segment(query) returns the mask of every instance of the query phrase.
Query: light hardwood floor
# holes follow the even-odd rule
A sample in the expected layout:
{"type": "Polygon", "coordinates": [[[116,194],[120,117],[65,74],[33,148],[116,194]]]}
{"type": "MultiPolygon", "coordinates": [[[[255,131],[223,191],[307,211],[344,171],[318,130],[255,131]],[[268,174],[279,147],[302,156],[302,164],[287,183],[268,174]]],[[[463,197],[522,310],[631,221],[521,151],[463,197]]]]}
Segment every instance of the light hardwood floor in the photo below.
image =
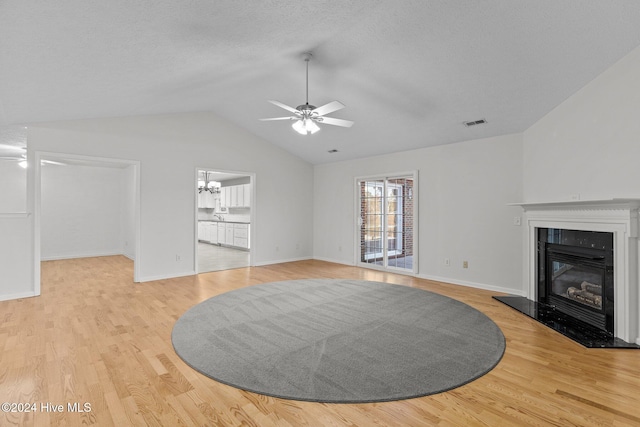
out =
{"type": "Polygon", "coordinates": [[[307,261],[207,273],[192,277],[133,284],[133,262],[122,256],[43,262],[42,267],[42,296],[0,303],[0,402],[37,403],[37,413],[0,413],[0,426],[184,426],[345,426],[395,425],[410,426],[640,426],[640,350],[586,349],[491,298],[491,292],[354,267],[318,261],[307,261]],[[458,299],[484,312],[500,326],[507,340],[506,354],[495,369],[475,381],[448,392],[404,401],[364,404],[326,404],[285,400],[249,393],[216,382],[190,369],[173,351],[170,336],[174,322],[190,307],[217,294],[259,283],[310,277],[351,278],[382,281],[421,288],[458,299]],[[68,412],[68,403],[90,403],[91,412],[68,412]],[[64,406],[64,412],[46,412],[46,403],[64,406]]]}

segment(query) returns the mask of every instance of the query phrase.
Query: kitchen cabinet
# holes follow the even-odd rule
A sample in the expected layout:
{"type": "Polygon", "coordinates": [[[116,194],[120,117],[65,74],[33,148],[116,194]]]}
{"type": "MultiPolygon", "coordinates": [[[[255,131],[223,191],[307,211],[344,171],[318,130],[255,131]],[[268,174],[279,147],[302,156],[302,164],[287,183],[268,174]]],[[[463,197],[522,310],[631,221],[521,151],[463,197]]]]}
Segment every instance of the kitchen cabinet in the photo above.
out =
{"type": "Polygon", "coordinates": [[[215,208],[216,204],[215,198],[213,194],[208,191],[203,191],[199,193],[198,194],[198,208],[211,208],[209,209],[215,208]]]}
{"type": "Polygon", "coordinates": [[[225,236],[226,244],[230,246],[234,246],[234,224],[226,224],[225,231],[225,236]]]}
{"type": "Polygon", "coordinates": [[[237,185],[224,187],[221,188],[220,201],[220,205],[224,207],[241,207],[243,208],[250,207],[251,203],[250,184],[245,184],[241,185],[237,185]]]}
{"type": "Polygon", "coordinates": [[[223,244],[227,244],[226,235],[226,224],[218,221],[217,226],[217,243],[222,245],[223,244]]]}
{"type": "Polygon", "coordinates": [[[229,186],[230,198],[230,207],[238,207],[238,186],[231,186],[230,188],[229,186]]]}
{"type": "Polygon", "coordinates": [[[217,227],[216,223],[212,222],[200,221],[198,224],[198,240],[200,241],[217,244],[219,239],[217,238],[218,234],[217,227]]]}
{"type": "Polygon", "coordinates": [[[245,184],[241,186],[243,190],[243,198],[244,204],[242,204],[246,207],[250,207],[251,205],[251,201],[250,184],[245,184]]]}
{"type": "Polygon", "coordinates": [[[198,221],[198,239],[199,241],[244,249],[250,249],[250,224],[242,223],[221,222],[211,221],[198,221]]]}
{"type": "Polygon", "coordinates": [[[213,244],[218,244],[218,228],[216,223],[210,223],[208,224],[209,234],[209,242],[213,244]]]}
{"type": "Polygon", "coordinates": [[[249,249],[249,224],[234,224],[233,241],[233,245],[240,248],[249,249]]]}

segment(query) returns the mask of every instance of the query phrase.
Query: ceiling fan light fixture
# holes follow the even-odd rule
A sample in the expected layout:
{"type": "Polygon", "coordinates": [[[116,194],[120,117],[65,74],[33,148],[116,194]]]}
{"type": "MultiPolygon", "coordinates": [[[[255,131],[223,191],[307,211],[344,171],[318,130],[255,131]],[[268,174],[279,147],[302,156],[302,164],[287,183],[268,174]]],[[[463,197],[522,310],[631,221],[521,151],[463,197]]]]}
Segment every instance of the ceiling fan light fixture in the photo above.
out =
{"type": "Polygon", "coordinates": [[[302,135],[314,134],[320,130],[320,128],[312,119],[307,118],[298,120],[293,123],[292,126],[294,130],[302,135]]]}
{"type": "Polygon", "coordinates": [[[308,133],[315,134],[318,130],[319,132],[320,128],[313,120],[309,119],[305,120],[305,127],[308,133]]]}
{"type": "Polygon", "coordinates": [[[302,120],[296,120],[292,125],[292,127],[294,130],[302,135],[306,135],[307,133],[306,127],[305,126],[302,120]]]}

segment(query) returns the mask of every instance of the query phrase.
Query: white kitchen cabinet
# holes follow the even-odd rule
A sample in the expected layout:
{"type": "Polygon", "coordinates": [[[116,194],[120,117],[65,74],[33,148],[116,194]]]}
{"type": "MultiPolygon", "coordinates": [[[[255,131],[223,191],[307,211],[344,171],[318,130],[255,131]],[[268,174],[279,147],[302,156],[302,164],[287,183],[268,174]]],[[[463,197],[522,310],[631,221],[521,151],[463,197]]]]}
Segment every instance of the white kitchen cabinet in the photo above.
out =
{"type": "Polygon", "coordinates": [[[234,246],[234,224],[226,224],[225,231],[225,236],[226,244],[230,246],[234,246]]]}
{"type": "Polygon", "coordinates": [[[217,223],[213,222],[209,223],[208,222],[209,235],[209,239],[208,241],[213,244],[218,244],[218,230],[217,223]]]}
{"type": "Polygon", "coordinates": [[[251,199],[250,184],[245,184],[241,185],[237,185],[224,187],[221,188],[220,199],[220,206],[229,208],[246,207],[250,207],[251,203],[251,199]]]}
{"type": "Polygon", "coordinates": [[[220,203],[222,207],[231,207],[231,189],[232,187],[228,186],[230,187],[221,187],[220,199],[220,203]]]}
{"type": "Polygon", "coordinates": [[[218,221],[217,226],[217,240],[218,244],[225,244],[227,243],[226,238],[226,224],[218,221]]]}
{"type": "Polygon", "coordinates": [[[198,240],[201,241],[211,243],[217,243],[217,227],[215,222],[200,221],[198,224],[198,240]]]}
{"type": "Polygon", "coordinates": [[[203,191],[199,193],[198,194],[198,208],[214,208],[215,206],[215,198],[213,194],[208,191],[203,191]]]}
{"type": "Polygon", "coordinates": [[[234,235],[233,245],[240,248],[249,249],[249,224],[234,224],[234,232],[233,237],[234,235]]]}
{"type": "Polygon", "coordinates": [[[250,207],[251,205],[251,199],[250,184],[245,184],[240,187],[242,187],[243,197],[243,206],[246,207],[250,207]]]}
{"type": "Polygon", "coordinates": [[[236,196],[236,206],[239,207],[243,207],[244,205],[244,199],[243,188],[241,185],[237,185],[235,190],[236,196]]]}
{"type": "Polygon", "coordinates": [[[230,207],[238,207],[238,195],[237,186],[231,186],[229,187],[230,197],[230,207]]]}

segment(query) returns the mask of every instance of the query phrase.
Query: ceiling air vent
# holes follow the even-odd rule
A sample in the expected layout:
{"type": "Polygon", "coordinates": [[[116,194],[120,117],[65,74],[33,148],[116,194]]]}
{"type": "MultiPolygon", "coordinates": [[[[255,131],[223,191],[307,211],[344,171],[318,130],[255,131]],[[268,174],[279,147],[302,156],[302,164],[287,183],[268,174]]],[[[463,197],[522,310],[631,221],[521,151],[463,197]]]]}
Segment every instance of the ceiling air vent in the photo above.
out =
{"type": "Polygon", "coordinates": [[[484,119],[479,119],[479,120],[463,122],[468,127],[487,123],[488,122],[484,119]]]}

